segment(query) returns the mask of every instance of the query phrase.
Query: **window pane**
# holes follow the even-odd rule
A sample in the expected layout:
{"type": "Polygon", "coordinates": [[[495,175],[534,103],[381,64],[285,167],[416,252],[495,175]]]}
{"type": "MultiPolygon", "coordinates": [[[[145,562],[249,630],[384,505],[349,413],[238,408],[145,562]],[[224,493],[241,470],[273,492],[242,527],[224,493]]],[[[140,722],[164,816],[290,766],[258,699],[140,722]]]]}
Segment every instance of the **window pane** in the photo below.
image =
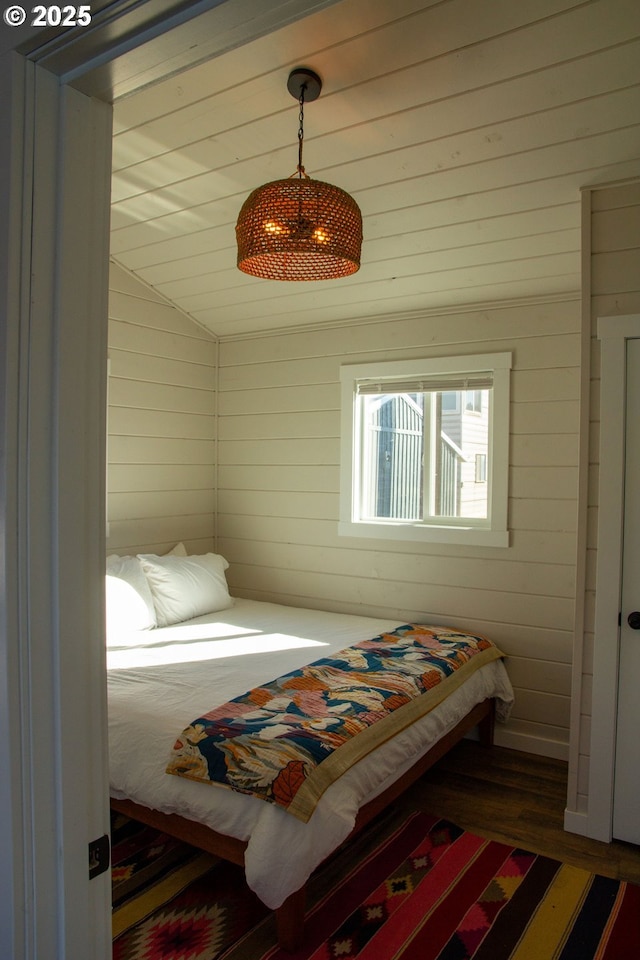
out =
{"type": "Polygon", "coordinates": [[[440,438],[434,468],[437,493],[435,516],[470,518],[486,518],[488,514],[488,495],[487,484],[479,485],[476,481],[476,465],[478,456],[484,458],[485,470],[488,456],[490,390],[460,391],[457,407],[454,412],[442,409],[439,425],[440,438]]]}
{"type": "Polygon", "coordinates": [[[480,413],[482,409],[482,400],[484,391],[480,390],[474,390],[470,391],[466,391],[466,410],[480,413]]]}
{"type": "Polygon", "coordinates": [[[488,483],[478,483],[478,457],[484,463],[483,480],[486,479],[490,389],[470,391],[436,391],[425,393],[366,394],[360,397],[362,417],[361,452],[361,518],[417,521],[438,518],[486,519],[488,515],[488,483]]]}
{"type": "Polygon", "coordinates": [[[424,430],[424,396],[420,394],[384,394],[363,397],[362,473],[363,517],[417,520],[422,519],[424,430]]]}

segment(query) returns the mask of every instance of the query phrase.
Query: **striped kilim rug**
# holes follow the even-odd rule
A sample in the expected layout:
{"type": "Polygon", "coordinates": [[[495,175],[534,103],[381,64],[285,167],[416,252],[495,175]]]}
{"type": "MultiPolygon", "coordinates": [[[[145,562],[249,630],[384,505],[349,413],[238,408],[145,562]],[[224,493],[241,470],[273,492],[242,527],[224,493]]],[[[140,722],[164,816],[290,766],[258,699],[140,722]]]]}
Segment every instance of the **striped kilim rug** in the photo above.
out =
{"type": "Polygon", "coordinates": [[[640,957],[640,887],[602,877],[551,859],[467,833],[450,822],[426,814],[397,811],[377,821],[324,866],[310,883],[304,948],[294,954],[281,952],[276,944],[274,917],[246,890],[240,870],[122,818],[115,818],[113,837],[114,929],[114,960],[382,960],[591,960],[633,960],[640,957]]]}

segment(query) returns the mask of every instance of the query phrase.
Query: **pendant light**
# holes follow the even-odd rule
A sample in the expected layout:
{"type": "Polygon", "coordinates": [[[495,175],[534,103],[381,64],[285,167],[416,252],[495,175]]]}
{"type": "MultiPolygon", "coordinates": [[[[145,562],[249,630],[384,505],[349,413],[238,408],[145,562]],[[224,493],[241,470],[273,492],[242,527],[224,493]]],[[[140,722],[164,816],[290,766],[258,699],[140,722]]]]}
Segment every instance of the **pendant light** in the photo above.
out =
{"type": "Polygon", "coordinates": [[[337,186],[308,177],[302,162],[304,131],[304,104],[318,98],[322,85],[319,75],[306,68],[296,68],[289,75],[287,86],[290,93],[299,102],[298,163],[296,171],[291,177],[267,183],[251,192],[241,208],[236,227],[238,252],[237,265],[241,271],[260,278],[289,281],[334,279],[350,275],[359,269],[362,238],[362,219],[359,207],[350,195],[337,186]]]}

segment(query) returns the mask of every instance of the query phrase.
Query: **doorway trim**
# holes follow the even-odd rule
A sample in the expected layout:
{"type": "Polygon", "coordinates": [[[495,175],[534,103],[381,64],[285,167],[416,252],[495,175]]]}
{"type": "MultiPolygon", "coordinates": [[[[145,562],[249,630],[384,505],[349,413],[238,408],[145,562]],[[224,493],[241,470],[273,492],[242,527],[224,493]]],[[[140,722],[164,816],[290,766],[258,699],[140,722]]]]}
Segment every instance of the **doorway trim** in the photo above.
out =
{"type": "Polygon", "coordinates": [[[624,513],[624,471],[626,380],[626,340],[640,337],[640,313],[597,318],[597,332],[601,353],[599,490],[593,667],[594,686],[592,695],[587,836],[607,842],[612,840],[613,796],[620,627],[618,623],[621,598],[624,513]]]}

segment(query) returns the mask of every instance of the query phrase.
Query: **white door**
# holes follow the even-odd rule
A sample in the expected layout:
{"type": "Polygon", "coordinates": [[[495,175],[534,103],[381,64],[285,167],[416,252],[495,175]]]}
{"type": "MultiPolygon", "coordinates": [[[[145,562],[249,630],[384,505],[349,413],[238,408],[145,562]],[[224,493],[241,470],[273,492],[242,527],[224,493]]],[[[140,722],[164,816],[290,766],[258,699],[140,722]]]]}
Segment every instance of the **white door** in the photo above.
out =
{"type": "Polygon", "coordinates": [[[640,339],[628,339],[627,344],[626,377],[625,485],[624,535],[617,721],[614,791],[613,834],[615,838],[640,844],[640,488],[640,339]]]}

